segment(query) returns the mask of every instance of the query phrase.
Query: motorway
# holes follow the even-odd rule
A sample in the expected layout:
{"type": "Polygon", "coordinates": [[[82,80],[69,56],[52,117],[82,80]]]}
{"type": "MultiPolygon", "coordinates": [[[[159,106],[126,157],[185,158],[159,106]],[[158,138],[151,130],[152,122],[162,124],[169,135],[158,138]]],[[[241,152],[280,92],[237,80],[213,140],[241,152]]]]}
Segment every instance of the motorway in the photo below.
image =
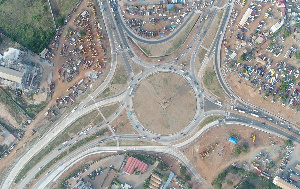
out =
{"type": "MultiPolygon", "coordinates": [[[[105,0],[99,3],[110,42],[112,58],[110,70],[104,82],[68,114],[57,122],[52,129],[37,141],[28,151],[24,152],[11,168],[6,175],[6,179],[1,184],[1,188],[11,188],[16,177],[26,163],[66,128],[79,118],[88,113],[102,106],[106,106],[118,102],[122,102],[121,106],[117,109],[114,115],[98,126],[78,135],[79,136],[68,140],[61,146],[54,150],[28,172],[18,186],[18,188],[25,188],[28,183],[33,179],[36,173],[45,165],[70,146],[90,135],[107,126],[111,129],[110,124],[120,113],[125,108],[131,125],[138,131],[139,135],[124,135],[118,136],[111,130],[113,136],[102,140],[117,140],[120,138],[126,138],[151,140],[161,144],[157,146],[145,146],[141,147],[133,146],[123,146],[109,147],[99,146],[99,141],[87,144],[71,154],[62,159],[60,163],[50,170],[47,175],[43,176],[34,187],[37,188],[45,188],[50,182],[54,182],[65,170],[88,155],[109,152],[120,152],[129,151],[162,153],[170,155],[185,164],[196,179],[199,185],[204,185],[209,188],[186,156],[180,153],[179,148],[187,145],[195,140],[206,131],[214,127],[226,124],[240,124],[264,131],[285,138],[291,139],[299,143],[299,134],[295,127],[290,128],[279,121],[273,116],[261,109],[251,109],[252,106],[242,100],[233,93],[221,72],[220,65],[220,54],[221,44],[229,19],[233,6],[232,2],[228,2],[219,30],[208,54],[208,58],[215,53],[216,72],[219,80],[226,93],[234,100],[241,104],[233,109],[245,112],[244,115],[233,113],[228,113],[227,109],[233,110],[229,105],[221,105],[221,109],[204,112],[204,100],[205,98],[213,102],[217,101],[203,89],[200,84],[200,78],[195,76],[194,71],[194,67],[195,57],[204,38],[217,12],[222,0],[218,1],[216,7],[214,5],[212,13],[204,32],[200,35],[202,29],[205,21],[201,22],[192,42],[184,52],[172,62],[163,63],[156,65],[151,65],[138,59],[127,42],[127,38],[126,34],[133,38],[133,34],[122,21],[117,4],[111,5],[105,0]],[[196,111],[193,118],[186,127],[182,130],[169,135],[162,135],[147,130],[139,121],[134,113],[133,100],[134,93],[142,80],[151,75],[160,72],[171,72],[179,75],[185,78],[193,90],[196,98],[196,111]],[[117,58],[119,54],[122,58],[122,62],[125,66],[128,78],[128,89],[115,96],[97,101],[87,105],[93,99],[107,87],[114,75],[118,62],[117,58]],[[192,134],[203,119],[211,115],[225,115],[225,119],[210,124],[204,127],[195,134],[192,134]],[[186,56],[189,50],[193,50],[192,57],[190,62],[191,68],[188,70],[174,64],[185,56],[186,56]],[[134,75],[129,60],[130,57],[134,62],[144,66],[143,74],[134,75]],[[273,124],[269,124],[258,120],[250,114],[254,112],[266,117],[273,124]],[[171,146],[170,143],[175,142],[183,138],[187,139],[184,142],[171,146]],[[275,123],[279,127],[273,127],[275,123]],[[246,104],[249,108],[245,109],[246,104]],[[193,44],[197,42],[196,46],[193,44]]],[[[158,40],[153,40],[143,39],[145,43],[152,44],[161,43],[176,35],[180,31],[180,27],[169,36],[158,40]]],[[[208,11],[202,14],[209,14],[208,11]]]]}

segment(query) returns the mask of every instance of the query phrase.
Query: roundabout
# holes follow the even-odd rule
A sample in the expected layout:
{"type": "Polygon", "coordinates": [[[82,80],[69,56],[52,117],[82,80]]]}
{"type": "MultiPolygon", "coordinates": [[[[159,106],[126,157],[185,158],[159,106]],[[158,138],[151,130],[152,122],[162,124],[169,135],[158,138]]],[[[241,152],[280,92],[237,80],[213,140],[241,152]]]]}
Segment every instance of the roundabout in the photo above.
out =
{"type": "Polygon", "coordinates": [[[149,76],[144,79],[141,82],[138,87],[133,98],[133,107],[137,118],[144,127],[149,130],[155,133],[164,134],[169,134],[177,132],[181,130],[189,124],[193,117],[195,113],[196,109],[196,101],[194,92],[190,85],[188,84],[186,79],[177,74],[165,72],[161,72],[149,76]]]}

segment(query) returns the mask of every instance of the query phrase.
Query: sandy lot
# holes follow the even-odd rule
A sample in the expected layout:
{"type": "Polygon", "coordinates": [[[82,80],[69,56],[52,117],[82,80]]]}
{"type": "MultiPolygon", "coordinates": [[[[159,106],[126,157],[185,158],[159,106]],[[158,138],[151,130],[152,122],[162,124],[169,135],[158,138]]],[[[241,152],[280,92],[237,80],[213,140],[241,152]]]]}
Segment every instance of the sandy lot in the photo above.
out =
{"type": "Polygon", "coordinates": [[[279,145],[283,144],[283,139],[274,136],[270,139],[268,134],[259,131],[254,129],[238,125],[228,125],[219,127],[210,130],[203,135],[196,141],[192,144],[186,148],[182,149],[182,152],[187,155],[190,160],[191,160],[202,177],[207,181],[207,185],[210,185],[211,183],[217,175],[230,165],[235,162],[241,161],[245,161],[250,158],[254,157],[260,150],[267,149],[279,149],[279,145]],[[233,148],[237,146],[241,146],[246,143],[248,146],[248,153],[237,156],[232,153],[233,148]],[[236,146],[227,140],[233,134],[238,136],[239,140],[236,146]],[[211,146],[213,150],[211,150],[209,156],[203,159],[201,158],[200,153],[210,148],[211,146]],[[252,132],[256,135],[256,140],[254,144],[250,138],[252,132]],[[275,146],[271,145],[274,141],[277,145],[275,146]]]}
{"type": "Polygon", "coordinates": [[[142,81],[135,94],[134,101],[134,109],[136,112],[137,117],[144,127],[154,132],[164,134],[168,134],[173,133],[178,131],[187,125],[192,118],[195,112],[196,100],[195,100],[193,91],[187,83],[186,80],[178,75],[169,73],[160,73],[150,76],[143,81],[142,81]]]}

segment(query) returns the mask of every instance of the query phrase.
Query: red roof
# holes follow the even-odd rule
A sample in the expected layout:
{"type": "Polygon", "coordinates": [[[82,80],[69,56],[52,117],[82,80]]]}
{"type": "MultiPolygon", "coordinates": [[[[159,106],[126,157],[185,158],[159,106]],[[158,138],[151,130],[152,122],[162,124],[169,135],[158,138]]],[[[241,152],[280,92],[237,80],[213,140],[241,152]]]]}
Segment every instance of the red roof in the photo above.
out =
{"type": "Polygon", "coordinates": [[[126,165],[124,167],[124,171],[129,174],[132,174],[133,173],[135,169],[137,169],[143,173],[147,170],[148,166],[147,164],[133,157],[129,157],[129,159],[127,161],[126,165]]]}

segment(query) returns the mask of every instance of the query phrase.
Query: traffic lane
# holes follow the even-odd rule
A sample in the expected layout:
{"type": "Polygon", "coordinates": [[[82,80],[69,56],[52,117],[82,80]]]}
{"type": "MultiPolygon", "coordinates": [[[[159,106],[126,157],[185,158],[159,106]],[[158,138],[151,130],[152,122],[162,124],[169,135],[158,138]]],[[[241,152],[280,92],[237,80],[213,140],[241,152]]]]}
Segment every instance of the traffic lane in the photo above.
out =
{"type": "Polygon", "coordinates": [[[233,117],[237,118],[238,120],[243,121],[247,124],[255,125],[258,126],[263,129],[267,129],[273,131],[274,133],[278,133],[299,143],[300,141],[300,139],[294,136],[289,134],[282,130],[277,128],[278,127],[271,126],[271,125],[264,122],[259,121],[239,114],[231,113],[230,116],[233,117]]]}

